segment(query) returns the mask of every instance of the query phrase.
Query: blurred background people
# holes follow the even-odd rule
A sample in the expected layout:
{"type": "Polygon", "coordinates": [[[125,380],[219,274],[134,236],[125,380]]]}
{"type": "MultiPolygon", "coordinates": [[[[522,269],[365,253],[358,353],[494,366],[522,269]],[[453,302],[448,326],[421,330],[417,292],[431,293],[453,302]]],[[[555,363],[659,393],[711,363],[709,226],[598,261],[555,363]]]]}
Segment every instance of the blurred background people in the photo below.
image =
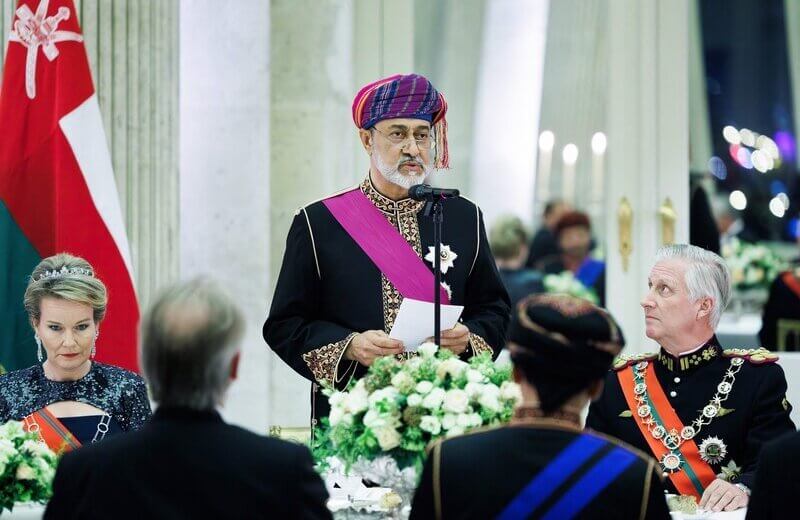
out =
{"type": "Polygon", "coordinates": [[[555,229],[556,225],[563,214],[571,210],[570,206],[562,200],[558,199],[553,199],[545,205],[541,227],[535,233],[529,247],[528,257],[525,263],[526,267],[531,268],[536,268],[538,263],[544,258],[553,255],[558,254],[559,250],[555,234],[555,229]]]}
{"type": "Polygon", "coordinates": [[[555,226],[555,234],[560,253],[542,259],[540,264],[542,271],[546,274],[557,274],[567,271],[571,272],[584,286],[595,291],[601,308],[605,303],[605,262],[591,257],[592,244],[591,223],[587,214],[577,211],[570,211],[562,215],[555,226]]]}
{"type": "Polygon", "coordinates": [[[527,295],[543,292],[542,275],[536,271],[524,267],[529,252],[528,243],[528,236],[521,219],[512,215],[506,215],[499,218],[490,229],[489,238],[490,245],[501,279],[509,294],[512,308],[512,312],[517,302],[527,295]]]}

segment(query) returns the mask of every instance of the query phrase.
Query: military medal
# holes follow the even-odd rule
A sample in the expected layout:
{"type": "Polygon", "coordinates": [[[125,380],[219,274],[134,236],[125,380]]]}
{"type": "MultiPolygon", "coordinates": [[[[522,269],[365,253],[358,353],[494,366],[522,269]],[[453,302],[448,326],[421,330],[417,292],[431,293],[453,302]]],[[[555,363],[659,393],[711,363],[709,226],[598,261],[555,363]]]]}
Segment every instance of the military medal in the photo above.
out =
{"type": "MultiPolygon", "coordinates": [[[[709,402],[703,408],[700,415],[688,426],[682,427],[680,431],[675,429],[667,430],[653,414],[645,380],[645,372],[648,366],[648,361],[641,361],[634,365],[633,369],[634,377],[634,392],[637,403],[636,413],[640,418],[653,438],[661,442],[669,451],[660,458],[659,462],[664,471],[668,473],[679,471],[683,463],[680,448],[684,442],[692,440],[699,434],[703,427],[711,423],[713,419],[719,415],[722,408],[722,403],[729,397],[732,390],[736,374],[742,366],[742,358],[734,358],[722,381],[717,386],[717,392],[709,402]]],[[[702,460],[710,464],[719,464],[727,454],[727,447],[721,439],[712,436],[703,440],[699,447],[699,453],[702,460]]]]}
{"type": "Polygon", "coordinates": [[[664,455],[661,459],[660,463],[663,469],[668,472],[672,472],[677,471],[680,467],[682,463],[681,457],[677,453],[671,452],[664,455]]]}
{"type": "MultiPolygon", "coordinates": [[[[459,256],[453,251],[452,251],[449,245],[440,244],[440,256],[441,260],[440,265],[441,273],[446,274],[449,269],[454,266],[454,260],[459,256]]],[[[429,246],[429,253],[423,258],[433,265],[435,265],[435,246],[429,246]]]]}
{"type": "Polygon", "coordinates": [[[725,457],[727,453],[727,447],[723,441],[717,437],[713,436],[707,438],[702,441],[699,447],[699,452],[702,460],[710,464],[719,464],[725,457]]]}

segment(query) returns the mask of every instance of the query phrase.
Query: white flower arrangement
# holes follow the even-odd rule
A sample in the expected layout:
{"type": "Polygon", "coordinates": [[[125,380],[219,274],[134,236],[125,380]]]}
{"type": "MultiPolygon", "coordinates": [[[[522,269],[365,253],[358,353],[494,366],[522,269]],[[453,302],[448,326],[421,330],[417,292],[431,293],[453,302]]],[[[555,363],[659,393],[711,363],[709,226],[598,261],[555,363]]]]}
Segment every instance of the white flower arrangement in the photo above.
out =
{"type": "Polygon", "coordinates": [[[497,367],[487,353],[474,357],[467,363],[432,343],[425,343],[418,348],[418,356],[402,361],[392,357],[384,357],[375,361],[364,377],[354,382],[344,391],[326,390],[331,408],[329,418],[322,418],[322,425],[316,432],[313,451],[326,482],[344,481],[354,474],[400,493],[406,511],[416,487],[429,443],[439,438],[459,435],[479,427],[507,423],[512,416],[514,408],[522,399],[520,387],[511,380],[511,369],[509,365],[497,367]]]}
{"type": "Polygon", "coordinates": [[[731,272],[732,283],[734,288],[740,291],[754,289],[768,289],[773,280],[786,268],[786,262],[768,247],[761,244],[753,244],[734,239],[723,248],[722,254],[731,272]]]}
{"type": "Polygon", "coordinates": [[[12,421],[0,426],[0,515],[5,510],[11,511],[17,502],[46,502],[52,494],[52,483],[57,463],[57,456],[44,443],[40,442],[37,434],[29,433],[24,430],[21,422],[12,421]]]}
{"type": "Polygon", "coordinates": [[[543,284],[547,293],[560,294],[564,294],[584,299],[596,305],[600,303],[595,291],[591,288],[586,287],[581,281],[577,279],[571,271],[564,271],[559,274],[549,274],[544,276],[543,280],[543,284]]]}
{"type": "Polygon", "coordinates": [[[439,350],[434,343],[425,343],[418,348],[419,356],[403,361],[390,356],[376,360],[364,377],[354,382],[344,391],[326,390],[331,408],[330,415],[316,432],[314,450],[316,458],[324,465],[332,457],[348,466],[387,456],[394,458],[401,470],[412,466],[419,470],[424,460],[426,446],[439,437],[457,435],[478,427],[509,422],[515,407],[521,400],[520,386],[511,381],[511,366],[496,367],[488,354],[472,358],[466,363],[447,350],[439,350]]]}

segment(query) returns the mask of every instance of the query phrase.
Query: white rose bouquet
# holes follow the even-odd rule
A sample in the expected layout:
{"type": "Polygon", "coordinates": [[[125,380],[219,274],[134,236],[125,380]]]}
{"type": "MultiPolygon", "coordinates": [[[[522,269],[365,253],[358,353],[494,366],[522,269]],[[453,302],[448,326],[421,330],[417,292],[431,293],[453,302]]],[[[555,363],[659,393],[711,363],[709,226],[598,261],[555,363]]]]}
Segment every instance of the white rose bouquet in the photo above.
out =
{"type": "Polygon", "coordinates": [[[766,290],[781,271],[785,270],[787,266],[786,262],[770,248],[761,244],[753,244],[734,239],[722,249],[722,254],[731,272],[733,287],[738,290],[762,289],[766,290]]]}
{"type": "Polygon", "coordinates": [[[11,511],[17,502],[46,502],[52,494],[52,483],[57,464],[57,456],[43,443],[39,441],[38,435],[26,432],[19,421],[10,421],[0,427],[0,516],[4,510],[11,511]]]}
{"type": "Polygon", "coordinates": [[[595,305],[599,304],[599,299],[594,289],[587,287],[579,280],[574,275],[571,271],[564,271],[559,274],[549,274],[544,276],[543,280],[543,284],[547,293],[560,294],[564,294],[587,300],[595,305]]]}
{"type": "Polygon", "coordinates": [[[399,471],[408,468],[420,470],[424,461],[426,446],[439,437],[457,435],[478,427],[506,423],[512,416],[514,407],[521,399],[521,390],[511,379],[511,367],[497,367],[488,354],[474,357],[467,363],[447,350],[439,351],[434,343],[425,343],[418,348],[418,356],[402,361],[390,356],[376,360],[364,377],[353,382],[346,391],[326,390],[331,407],[330,414],[315,433],[314,452],[316,458],[323,467],[334,457],[349,469],[352,465],[359,467],[368,461],[386,460],[387,456],[394,460],[399,471]]]}

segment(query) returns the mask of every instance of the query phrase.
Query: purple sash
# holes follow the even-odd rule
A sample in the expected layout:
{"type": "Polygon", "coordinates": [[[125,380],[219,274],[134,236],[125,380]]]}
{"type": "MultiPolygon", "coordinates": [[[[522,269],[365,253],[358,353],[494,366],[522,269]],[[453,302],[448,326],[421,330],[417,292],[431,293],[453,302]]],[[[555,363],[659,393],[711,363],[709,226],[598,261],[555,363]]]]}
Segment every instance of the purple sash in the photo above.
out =
{"type": "MultiPolygon", "coordinates": [[[[433,273],[399,232],[373,204],[359,188],[322,201],[333,216],[399,292],[404,297],[429,302],[434,300],[433,288],[435,281],[433,273]]],[[[450,304],[445,288],[440,288],[441,300],[442,304],[450,304]]]]}

